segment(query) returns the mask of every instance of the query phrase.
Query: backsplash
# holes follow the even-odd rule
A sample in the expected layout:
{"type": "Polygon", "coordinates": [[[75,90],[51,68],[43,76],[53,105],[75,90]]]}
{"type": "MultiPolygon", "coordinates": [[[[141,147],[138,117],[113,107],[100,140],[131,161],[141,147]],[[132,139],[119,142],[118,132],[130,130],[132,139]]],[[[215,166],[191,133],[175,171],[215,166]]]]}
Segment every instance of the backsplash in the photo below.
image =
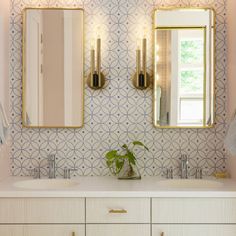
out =
{"type": "Polygon", "coordinates": [[[91,176],[110,175],[104,160],[104,153],[111,149],[130,141],[139,140],[145,143],[149,148],[150,152],[139,151],[138,165],[142,175],[162,175],[166,167],[173,167],[176,175],[179,170],[180,154],[186,152],[189,156],[192,176],[196,167],[202,167],[205,175],[210,175],[217,170],[225,170],[225,162],[226,156],[223,146],[226,124],[226,5],[226,0],[34,0],[12,0],[11,21],[11,66],[10,79],[11,113],[11,156],[12,162],[11,167],[12,175],[19,176],[29,175],[29,169],[40,166],[45,174],[47,170],[47,155],[55,152],[57,159],[58,175],[62,175],[64,167],[77,167],[78,171],[73,175],[87,175],[91,176]],[[216,127],[211,129],[160,129],[154,128],[152,118],[152,89],[141,91],[136,90],[133,86],[130,79],[135,69],[135,47],[139,32],[146,24],[148,32],[149,54],[148,65],[151,74],[152,68],[152,12],[156,7],[174,6],[181,7],[185,6],[212,7],[217,11],[216,74],[216,127]],[[105,89],[98,91],[92,91],[86,85],[85,92],[85,123],[82,129],[33,129],[23,128],[21,123],[22,101],[21,97],[22,91],[22,62],[21,58],[22,44],[22,9],[26,7],[83,7],[85,11],[85,49],[85,75],[88,75],[90,59],[89,53],[90,41],[96,31],[97,24],[101,25],[102,37],[103,69],[107,78],[105,89]]]}

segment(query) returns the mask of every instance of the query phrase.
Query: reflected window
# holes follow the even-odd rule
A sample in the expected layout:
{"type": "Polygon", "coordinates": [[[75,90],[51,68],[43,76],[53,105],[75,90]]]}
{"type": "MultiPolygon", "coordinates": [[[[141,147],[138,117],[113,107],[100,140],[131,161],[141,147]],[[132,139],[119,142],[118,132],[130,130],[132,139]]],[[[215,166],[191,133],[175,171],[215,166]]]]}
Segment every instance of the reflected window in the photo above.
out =
{"type": "Polygon", "coordinates": [[[179,31],[179,51],[178,53],[180,57],[179,64],[178,78],[179,82],[178,91],[178,101],[179,105],[178,112],[178,124],[185,125],[190,124],[201,125],[203,122],[203,115],[204,93],[203,95],[204,87],[204,41],[202,36],[202,32],[198,31],[188,32],[188,37],[187,37],[179,31]]]}

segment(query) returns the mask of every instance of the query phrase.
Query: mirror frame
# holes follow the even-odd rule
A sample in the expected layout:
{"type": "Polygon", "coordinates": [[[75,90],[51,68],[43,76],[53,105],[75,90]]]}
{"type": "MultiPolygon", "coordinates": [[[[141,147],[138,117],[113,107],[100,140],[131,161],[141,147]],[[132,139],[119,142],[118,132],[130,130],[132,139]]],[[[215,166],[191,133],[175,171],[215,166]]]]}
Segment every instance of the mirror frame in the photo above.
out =
{"type": "Polygon", "coordinates": [[[22,124],[23,128],[75,128],[80,128],[84,127],[84,113],[85,107],[84,109],[85,101],[85,82],[84,78],[85,74],[85,18],[84,9],[82,8],[71,8],[51,7],[27,7],[23,9],[22,20],[23,24],[22,39],[22,117],[22,124]],[[82,75],[83,73],[82,80],[83,78],[82,87],[82,93],[83,91],[82,100],[82,108],[83,106],[82,113],[82,122],[81,126],[34,126],[28,125],[25,123],[26,119],[25,115],[26,113],[26,102],[25,104],[26,98],[26,76],[25,72],[26,68],[26,58],[25,54],[26,36],[26,11],[29,10],[78,10],[82,11],[83,17],[83,47],[83,68],[82,75]]]}
{"type": "MultiPolygon", "coordinates": [[[[154,73],[153,77],[153,124],[155,128],[166,129],[203,129],[214,128],[215,124],[216,100],[216,87],[215,89],[216,81],[216,12],[214,8],[206,7],[207,8],[201,7],[162,7],[160,8],[154,9],[153,16],[154,21],[153,26],[153,69],[154,73]],[[210,10],[214,13],[213,20],[213,26],[212,26],[214,34],[213,37],[213,73],[212,80],[213,88],[214,92],[212,97],[213,99],[213,120],[212,124],[208,126],[206,125],[205,124],[205,119],[202,126],[161,126],[157,124],[156,115],[156,105],[155,107],[156,102],[155,100],[156,96],[155,73],[156,72],[155,65],[155,37],[156,29],[187,29],[185,28],[192,29],[196,28],[199,29],[204,29],[205,27],[204,34],[205,41],[204,44],[204,96],[204,100],[206,100],[206,90],[205,92],[206,76],[206,27],[201,25],[202,26],[195,26],[193,27],[189,26],[183,27],[185,26],[164,26],[156,27],[155,23],[157,22],[156,15],[157,11],[173,11],[176,10],[210,10]]],[[[203,113],[204,119],[205,117],[205,108],[203,113]]],[[[204,102],[204,107],[206,107],[206,105],[204,102]]]]}

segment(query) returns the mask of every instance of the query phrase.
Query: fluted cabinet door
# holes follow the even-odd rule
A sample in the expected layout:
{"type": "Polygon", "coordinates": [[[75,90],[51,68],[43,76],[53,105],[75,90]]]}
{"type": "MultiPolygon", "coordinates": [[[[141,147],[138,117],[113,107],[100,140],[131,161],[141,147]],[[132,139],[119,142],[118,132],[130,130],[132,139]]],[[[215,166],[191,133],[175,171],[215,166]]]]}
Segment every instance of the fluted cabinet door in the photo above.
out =
{"type": "Polygon", "coordinates": [[[184,225],[178,224],[180,225],[153,225],[152,236],[235,236],[236,234],[236,225],[197,225],[199,224],[191,225],[184,225]]]}
{"type": "Polygon", "coordinates": [[[86,226],[86,236],[150,236],[150,225],[146,224],[108,224],[110,225],[102,224],[92,224],[86,226]]]}
{"type": "Polygon", "coordinates": [[[24,236],[85,236],[85,226],[83,225],[25,225],[24,228],[24,236]]]}
{"type": "Polygon", "coordinates": [[[0,235],[3,236],[24,236],[24,226],[20,225],[0,225],[0,235]]]}
{"type": "Polygon", "coordinates": [[[236,198],[153,198],[152,203],[152,223],[161,224],[196,224],[194,223],[203,224],[236,224],[236,198]]]}

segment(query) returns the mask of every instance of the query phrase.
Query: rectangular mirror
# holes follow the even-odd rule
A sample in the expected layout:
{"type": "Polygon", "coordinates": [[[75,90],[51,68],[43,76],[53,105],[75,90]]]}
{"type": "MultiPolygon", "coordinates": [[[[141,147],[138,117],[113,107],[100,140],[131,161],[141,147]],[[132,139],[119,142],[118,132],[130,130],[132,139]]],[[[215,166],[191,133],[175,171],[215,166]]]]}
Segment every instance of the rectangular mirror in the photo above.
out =
{"type": "Polygon", "coordinates": [[[25,9],[24,13],[23,28],[23,125],[26,127],[68,127],[74,128],[83,126],[84,92],[84,69],[83,62],[84,58],[83,47],[83,9],[49,9],[25,9]]]}
{"type": "Polygon", "coordinates": [[[214,105],[215,101],[214,92],[214,76],[215,22],[215,15],[213,10],[209,9],[160,9],[155,11],[155,40],[154,53],[155,57],[154,80],[154,126],[161,128],[203,128],[212,127],[214,123],[214,105]]]}

